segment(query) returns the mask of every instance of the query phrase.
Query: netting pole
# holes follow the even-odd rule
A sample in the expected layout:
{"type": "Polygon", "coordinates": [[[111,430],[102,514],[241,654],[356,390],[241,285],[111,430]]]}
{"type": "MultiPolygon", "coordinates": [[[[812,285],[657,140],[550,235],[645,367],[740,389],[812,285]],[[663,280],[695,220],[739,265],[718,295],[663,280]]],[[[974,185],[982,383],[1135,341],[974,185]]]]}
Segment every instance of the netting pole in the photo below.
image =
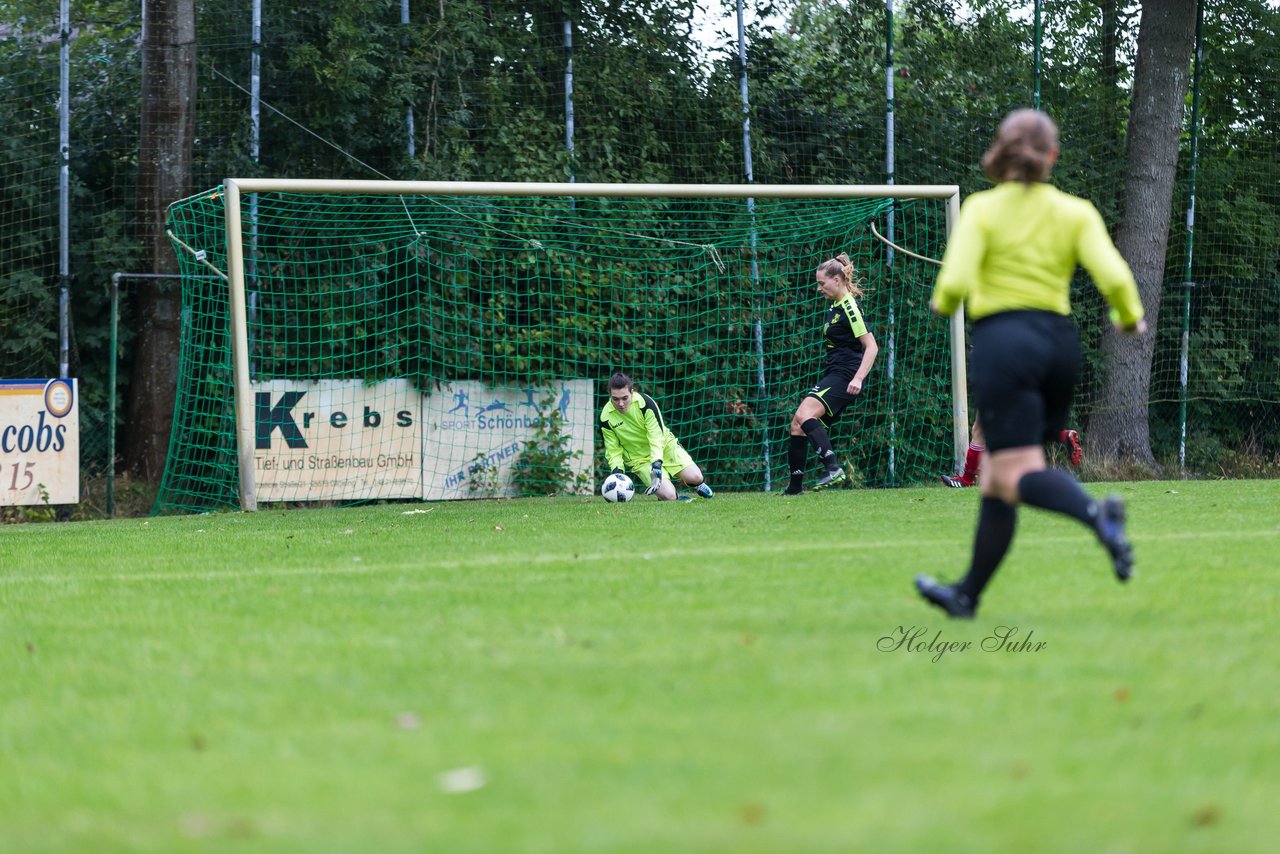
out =
{"type": "Polygon", "coordinates": [[[1034,33],[1033,38],[1033,105],[1034,109],[1040,110],[1042,67],[1042,40],[1043,36],[1042,19],[1042,10],[1043,0],[1033,0],[1034,33]]]}
{"type": "Polygon", "coordinates": [[[1186,237],[1183,274],[1183,327],[1181,335],[1179,375],[1179,469],[1185,473],[1185,464],[1188,412],[1189,334],[1192,290],[1194,286],[1192,272],[1198,155],[1200,78],[1203,60],[1202,43],[1202,30],[1204,10],[1204,2],[1199,2],[1197,6],[1191,112],[1189,192],[1186,219],[1186,237]]]}
{"type": "Polygon", "coordinates": [[[59,304],[59,376],[66,379],[69,375],[70,297],[69,237],[69,123],[70,101],[69,95],[70,61],[69,53],[71,32],[70,27],[69,0],[60,0],[60,85],[59,108],[59,146],[60,156],[59,179],[59,277],[60,281],[59,304]]]}
{"type": "MultiPolygon", "coordinates": [[[[262,0],[252,0],[251,98],[250,103],[251,124],[250,157],[254,164],[259,163],[261,143],[261,96],[262,0]]],[[[258,196],[252,193],[249,198],[250,252],[247,261],[247,278],[250,283],[248,311],[248,316],[256,320],[258,300],[258,293],[252,283],[256,283],[256,262],[258,238],[258,196]]]]}
{"type": "MultiPolygon", "coordinates": [[[[886,152],[885,156],[886,184],[893,185],[895,181],[895,113],[894,70],[894,0],[886,0],[886,46],[885,63],[886,85],[886,152]]],[[[887,250],[887,268],[889,272],[890,293],[886,343],[887,378],[890,402],[895,399],[895,314],[892,296],[893,254],[892,242],[895,238],[895,212],[892,198],[886,214],[886,230],[890,244],[887,250]]],[[[893,486],[896,481],[896,411],[891,402],[890,411],[888,454],[888,485],[893,486]]]]}
{"type": "MultiPolygon", "coordinates": [[[[406,120],[407,154],[408,158],[411,162],[415,156],[415,142],[414,113],[412,101],[406,106],[406,120]]],[[[401,24],[405,33],[402,37],[402,48],[406,50],[409,46],[408,29],[410,22],[410,0],[401,0],[401,24]]]]}
{"type": "MultiPolygon", "coordinates": [[[[753,331],[757,360],[757,385],[761,404],[767,404],[767,393],[761,312],[761,291],[758,259],[756,254],[758,237],[755,220],[755,197],[747,197],[746,202],[751,221],[750,238],[752,280],[756,315],[753,331]]],[[[743,151],[745,180],[747,184],[754,184],[750,129],[748,86],[748,69],[745,34],[743,0],[737,0],[736,7],[738,50],[740,69],[740,90],[743,113],[743,151]]],[[[761,428],[762,459],[764,475],[764,492],[771,492],[771,458],[767,425],[761,428]]]]}
{"type": "Polygon", "coordinates": [[[250,144],[250,157],[255,164],[259,162],[260,150],[261,120],[261,101],[260,97],[261,83],[262,13],[261,0],[252,0],[252,10],[250,104],[251,135],[250,144]]]}
{"type": "Polygon", "coordinates": [[[575,183],[574,146],[574,114],[573,91],[573,51],[572,22],[567,18],[563,24],[564,47],[566,54],[565,77],[565,142],[569,160],[568,182],[575,183]]]}
{"type": "Polygon", "coordinates": [[[110,350],[108,392],[107,478],[106,487],[106,512],[108,518],[114,518],[115,439],[116,431],[116,399],[119,311],[119,283],[122,273],[112,274],[110,290],[110,328],[109,333],[110,350]]]}

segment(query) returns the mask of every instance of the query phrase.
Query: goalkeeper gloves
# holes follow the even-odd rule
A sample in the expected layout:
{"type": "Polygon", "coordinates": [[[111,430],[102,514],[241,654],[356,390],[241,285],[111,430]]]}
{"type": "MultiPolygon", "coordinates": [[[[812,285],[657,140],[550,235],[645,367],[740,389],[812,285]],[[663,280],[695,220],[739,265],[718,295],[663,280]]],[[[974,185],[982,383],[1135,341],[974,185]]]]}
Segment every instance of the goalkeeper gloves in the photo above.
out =
{"type": "Polygon", "coordinates": [[[620,467],[616,467],[612,469],[611,474],[624,474],[624,469],[620,467]]]}
{"type": "Polygon", "coordinates": [[[653,461],[651,465],[651,482],[645,494],[650,495],[656,493],[662,481],[663,471],[661,459],[653,461]]]}

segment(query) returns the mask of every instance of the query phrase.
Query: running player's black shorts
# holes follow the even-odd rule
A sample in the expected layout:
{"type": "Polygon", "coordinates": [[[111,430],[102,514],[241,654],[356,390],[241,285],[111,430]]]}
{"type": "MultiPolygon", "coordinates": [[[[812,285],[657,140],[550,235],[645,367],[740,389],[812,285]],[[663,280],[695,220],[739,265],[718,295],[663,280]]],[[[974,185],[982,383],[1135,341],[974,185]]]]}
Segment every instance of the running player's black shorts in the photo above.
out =
{"type": "Polygon", "coordinates": [[[841,414],[857,397],[847,391],[851,376],[841,372],[833,372],[823,376],[816,385],[807,391],[803,396],[817,399],[825,406],[824,414],[818,419],[825,425],[829,425],[838,420],[841,414]]]}
{"type": "Polygon", "coordinates": [[[1028,310],[999,313],[979,320],[973,325],[972,385],[988,451],[1034,446],[1057,439],[1059,433],[1065,426],[1080,372],[1081,353],[1077,329],[1071,318],[1050,312],[1028,310]]]}

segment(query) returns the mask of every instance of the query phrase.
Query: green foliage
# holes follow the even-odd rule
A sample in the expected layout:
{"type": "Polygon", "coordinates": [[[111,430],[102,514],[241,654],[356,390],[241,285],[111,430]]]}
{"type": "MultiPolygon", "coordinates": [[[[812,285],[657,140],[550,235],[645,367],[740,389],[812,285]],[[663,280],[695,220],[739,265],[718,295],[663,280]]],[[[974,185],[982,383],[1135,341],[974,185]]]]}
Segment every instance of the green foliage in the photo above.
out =
{"type": "Polygon", "coordinates": [[[478,452],[467,469],[467,489],[469,497],[478,498],[498,498],[500,488],[499,477],[499,467],[495,464],[491,464],[485,452],[478,452]]]}
{"type": "Polygon", "coordinates": [[[36,486],[40,499],[40,504],[22,505],[8,505],[0,508],[0,524],[17,523],[32,523],[53,522],[59,518],[58,509],[49,503],[49,495],[44,484],[38,482],[36,486]]]}
{"type": "MultiPolygon", "coordinates": [[[[291,1],[266,4],[262,29],[260,153],[253,157],[249,103],[252,34],[243,0],[198,0],[199,90],[193,190],[213,186],[229,175],[485,180],[735,182],[745,180],[742,120],[749,117],[756,182],[882,182],[886,175],[885,5],[876,1],[748,3],[747,66],[750,111],[743,115],[736,33],[705,52],[690,36],[696,5],[688,0],[640,1],[486,0],[412,4],[410,24],[401,25],[399,2],[291,1]],[[573,58],[574,149],[565,144],[565,69],[573,58]],[[564,22],[571,22],[572,54],[565,47],[564,22]]],[[[1197,291],[1188,317],[1192,414],[1242,438],[1241,406],[1280,407],[1271,374],[1280,344],[1270,319],[1280,272],[1280,210],[1275,167],[1280,146],[1280,11],[1264,0],[1210,0],[1204,7],[1194,234],[1183,225],[1192,182],[1190,126],[1181,156],[1165,280],[1180,283],[1188,256],[1197,291]]],[[[389,248],[375,266],[330,265],[321,287],[331,293],[350,281],[401,306],[394,320],[359,318],[357,303],[325,312],[305,298],[264,299],[262,317],[332,327],[375,348],[319,354],[330,375],[381,377],[403,370],[418,380],[509,371],[546,375],[550,351],[562,346],[566,365],[587,376],[599,367],[598,339],[610,331],[594,307],[618,294],[608,260],[569,266],[551,250],[532,248],[491,293],[485,275],[518,220],[498,210],[482,213],[455,234],[389,248]],[[516,318],[534,317],[558,301],[585,309],[563,328],[530,328],[509,341],[488,343],[487,334],[516,318]],[[452,309],[407,284],[431,264],[467,295],[452,309]],[[480,246],[468,259],[451,256],[452,237],[480,246]],[[538,289],[549,277],[569,283],[559,296],[538,289]]],[[[144,322],[125,298],[118,354],[108,352],[106,286],[113,271],[145,272],[136,202],[141,18],[137,3],[78,0],[72,4],[71,147],[72,372],[81,377],[85,405],[104,408],[109,363],[120,359],[120,393],[131,383],[132,337],[144,322]]],[[[895,179],[900,183],[956,182],[966,194],[986,185],[976,164],[1001,114],[1035,97],[1030,2],[911,0],[894,6],[895,179]]],[[[0,364],[8,374],[42,375],[56,371],[59,268],[57,189],[57,8],[30,0],[0,3],[0,80],[0,364]]],[[[675,389],[672,416],[706,425],[712,444],[779,459],[780,421],[795,402],[757,395],[750,360],[728,358],[667,321],[665,306],[677,305],[748,335],[751,323],[786,310],[801,330],[799,307],[739,300],[751,276],[739,246],[731,285],[687,264],[650,271],[654,300],[624,306],[628,346],[655,348],[655,386],[675,389]],[[715,358],[739,374],[700,394],[678,383],[715,358]],[[718,301],[693,296],[710,281],[724,290],[718,301]]],[[[1054,180],[1094,201],[1113,226],[1123,213],[1123,143],[1132,75],[1136,6],[1049,1],[1042,4],[1040,102],[1062,125],[1063,154],[1054,180]]],[[[1174,436],[1160,403],[1179,395],[1182,306],[1166,306],[1152,374],[1153,436],[1174,436]]],[[[867,412],[848,436],[889,441],[910,470],[929,468],[938,447],[905,448],[893,421],[867,412]]],[[[895,289],[875,291],[868,302],[873,327],[923,305],[895,289]]],[[[314,358],[277,354],[278,340],[261,339],[263,362],[293,372],[314,358]]],[[[780,387],[807,386],[811,366],[769,365],[780,387]]],[[[715,460],[759,485],[763,464],[715,460]]],[[[901,338],[900,357],[934,340],[922,329],[901,338]]],[[[223,416],[214,408],[201,412],[200,445],[223,416]]],[[[903,263],[900,258],[872,275],[877,285],[903,263]]],[[[186,340],[216,339],[213,329],[192,328],[186,340]]],[[[1092,349],[1096,314],[1080,314],[1092,349]]],[[[203,247],[220,264],[220,234],[203,247]]],[[[1091,348],[1089,386],[1103,373],[1091,348]]],[[[1086,415],[1093,388],[1085,387],[1079,410],[1086,415]]],[[[226,378],[214,372],[201,381],[215,387],[226,378]]]]}
{"type": "MultiPolygon", "coordinates": [[[[846,4],[798,3],[786,29],[752,41],[750,83],[756,180],[767,183],[877,183],[883,181],[884,147],[883,93],[883,5],[862,1],[846,4]]],[[[739,71],[734,57],[723,60],[723,73],[735,82],[739,71]]]]}
{"type": "Polygon", "coordinates": [[[543,496],[583,491],[591,486],[587,476],[575,474],[572,462],[581,456],[581,451],[572,450],[572,438],[564,428],[563,417],[555,405],[555,396],[551,395],[541,402],[532,437],[525,442],[513,467],[512,480],[518,494],[522,496],[543,496]]]}
{"type": "Polygon", "coordinates": [[[49,177],[57,173],[57,114],[50,102],[56,95],[56,76],[52,82],[41,71],[40,62],[48,63],[52,52],[46,47],[27,48],[19,39],[0,38],[0,76],[5,92],[0,98],[0,376],[54,376],[57,363],[57,264],[58,228],[56,200],[49,177]]]}

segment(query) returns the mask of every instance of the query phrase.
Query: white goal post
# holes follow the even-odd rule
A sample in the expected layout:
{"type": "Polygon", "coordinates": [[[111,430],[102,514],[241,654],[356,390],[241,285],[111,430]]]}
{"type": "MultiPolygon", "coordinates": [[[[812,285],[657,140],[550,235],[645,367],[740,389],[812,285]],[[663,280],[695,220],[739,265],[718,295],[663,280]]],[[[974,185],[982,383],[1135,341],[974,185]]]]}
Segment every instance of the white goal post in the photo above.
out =
{"type": "MultiPolygon", "coordinates": [[[[257,510],[258,500],[255,466],[255,403],[251,385],[246,294],[246,236],[241,223],[253,221],[252,194],[280,193],[303,194],[421,196],[476,196],[617,197],[744,199],[751,205],[755,199],[937,199],[946,201],[946,233],[950,234],[959,212],[960,197],[958,185],[770,185],[736,184],[709,185],[667,184],[442,182],[229,178],[223,181],[230,311],[240,503],[244,510],[257,510]]],[[[956,460],[963,458],[969,439],[964,321],[962,309],[950,319],[951,349],[952,414],[956,460]]]]}

